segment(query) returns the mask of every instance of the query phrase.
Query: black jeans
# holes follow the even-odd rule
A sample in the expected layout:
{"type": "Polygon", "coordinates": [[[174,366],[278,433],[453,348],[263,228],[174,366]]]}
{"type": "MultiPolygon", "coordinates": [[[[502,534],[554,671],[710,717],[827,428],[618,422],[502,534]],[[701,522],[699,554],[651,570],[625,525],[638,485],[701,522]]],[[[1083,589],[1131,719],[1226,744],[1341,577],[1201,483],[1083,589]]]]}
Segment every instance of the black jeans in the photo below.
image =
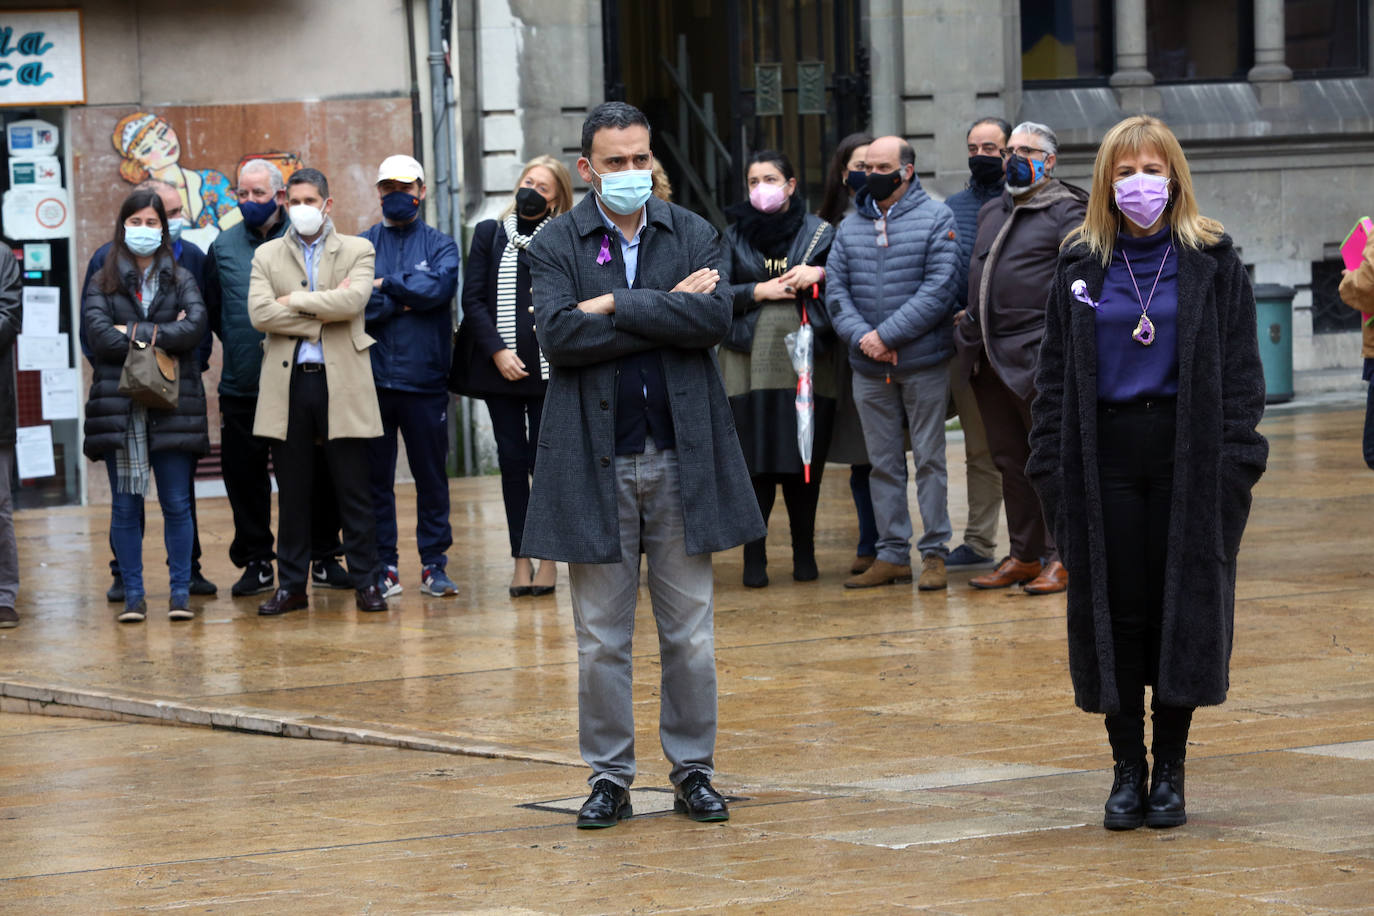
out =
{"type": "Polygon", "coordinates": [[[802,473],[773,473],[752,475],[751,480],[765,525],[768,521],[775,503],[777,489],[780,484],[788,514],[791,537],[794,553],[799,551],[804,555],[810,555],[814,549],[814,533],[823,464],[815,464],[811,469],[811,481],[807,484],[802,473]]]}
{"type": "MultiPolygon", "coordinates": [[[[1174,470],[1175,400],[1163,398],[1118,406],[1102,405],[1098,412],[1098,456],[1107,564],[1107,583],[1120,711],[1106,717],[1105,724],[1115,760],[1144,758],[1144,688],[1157,683],[1167,548],[1174,470]]],[[[1153,728],[1152,751],[1156,760],[1184,759],[1193,708],[1162,705],[1155,696],[1151,703],[1153,728]]]]}
{"type": "MultiPolygon", "coordinates": [[[[234,536],[229,548],[230,561],[240,569],[252,562],[272,562],[275,557],[271,515],[271,479],[268,467],[272,440],[252,435],[258,399],[220,395],[222,474],[233,520],[234,536]]],[[[317,508],[312,516],[311,556],[314,561],[321,561],[338,556],[340,551],[338,512],[333,501],[333,485],[322,450],[316,446],[314,462],[314,504],[317,508]]]]}
{"type": "Polygon", "coordinates": [[[534,470],[544,397],[512,396],[486,396],[486,400],[496,443],[512,558],[521,556],[521,543],[529,499],[530,479],[534,470]]]}
{"type": "Polygon", "coordinates": [[[1363,431],[1363,456],[1367,466],[1374,470],[1374,359],[1368,358],[1364,360],[1363,378],[1369,383],[1367,402],[1366,416],[1363,431]]]}
{"type": "Polygon", "coordinates": [[[342,523],[343,547],[351,583],[356,590],[376,584],[378,572],[375,540],[376,532],[369,477],[367,438],[328,438],[328,387],[324,371],[306,372],[299,363],[292,371],[286,439],[271,443],[278,488],[279,525],[277,546],[278,586],[302,594],[309,579],[315,518],[327,512],[342,523]],[[331,490],[326,494],[319,493],[315,462],[321,452],[328,466],[331,490]]]}

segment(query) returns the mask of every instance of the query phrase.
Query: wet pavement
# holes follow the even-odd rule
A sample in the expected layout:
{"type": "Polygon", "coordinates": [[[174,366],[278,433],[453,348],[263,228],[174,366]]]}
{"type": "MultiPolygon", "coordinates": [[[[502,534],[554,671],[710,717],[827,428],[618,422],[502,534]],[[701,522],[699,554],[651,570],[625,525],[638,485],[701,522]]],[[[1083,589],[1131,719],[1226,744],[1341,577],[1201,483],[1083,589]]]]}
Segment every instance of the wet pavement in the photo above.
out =
{"type": "MultiPolygon", "coordinates": [[[[742,589],[739,550],[718,555],[716,632],[721,695],[717,785],[735,798],[728,825],[696,825],[673,813],[656,732],[659,671],[651,616],[640,613],[635,675],[639,774],[633,819],[607,831],[575,831],[571,818],[586,789],[576,750],[576,652],[564,569],[553,597],[513,599],[498,479],[453,480],[455,544],[448,567],[462,594],[449,599],[420,596],[413,533],[401,541],[403,594],[384,615],[357,613],[350,592],[315,592],[309,611],[260,619],[255,598],[229,599],[229,511],[223,498],[199,502],[206,573],[222,589],[189,624],[168,622],[157,512],[148,516],[149,621],[120,626],[106,601],[106,507],[19,513],[22,625],[0,636],[0,911],[29,913],[197,907],[214,911],[588,913],[637,911],[1039,913],[1139,911],[1297,913],[1374,911],[1374,600],[1369,553],[1374,477],[1360,459],[1361,410],[1275,413],[1262,427],[1273,447],[1240,558],[1231,700],[1196,714],[1189,751],[1189,824],[1174,830],[1110,834],[1099,826],[1111,765],[1100,720],[1074,709],[1066,665],[1062,597],[973,591],[956,572],[946,593],[918,593],[909,585],[849,593],[841,588],[856,538],[844,467],[827,469],[818,535],[819,583],[792,582],[784,507],[773,516],[768,589],[742,589]]],[[[964,518],[961,450],[951,442],[951,518],[964,518]]],[[[397,488],[403,528],[413,526],[413,492],[397,488]]]]}

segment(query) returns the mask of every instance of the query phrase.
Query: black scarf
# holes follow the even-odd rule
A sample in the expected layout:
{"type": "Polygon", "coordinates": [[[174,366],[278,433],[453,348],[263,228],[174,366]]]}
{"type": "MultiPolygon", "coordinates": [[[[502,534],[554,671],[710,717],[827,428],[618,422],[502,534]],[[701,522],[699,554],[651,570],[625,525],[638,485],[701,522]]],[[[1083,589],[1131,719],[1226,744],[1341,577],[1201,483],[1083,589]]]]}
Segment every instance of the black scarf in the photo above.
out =
{"type": "Polygon", "coordinates": [[[800,201],[793,195],[786,210],[769,214],[757,210],[747,200],[730,206],[726,211],[727,216],[733,218],[739,235],[766,258],[781,258],[786,256],[793,240],[802,226],[806,213],[800,201]]]}

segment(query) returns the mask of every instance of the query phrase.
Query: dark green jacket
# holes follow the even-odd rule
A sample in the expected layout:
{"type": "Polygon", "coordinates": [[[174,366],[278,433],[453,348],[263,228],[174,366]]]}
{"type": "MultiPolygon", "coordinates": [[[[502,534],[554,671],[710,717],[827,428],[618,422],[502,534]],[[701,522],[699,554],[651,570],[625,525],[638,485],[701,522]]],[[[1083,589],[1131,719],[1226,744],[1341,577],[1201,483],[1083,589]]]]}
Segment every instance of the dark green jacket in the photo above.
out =
{"type": "Polygon", "coordinates": [[[223,351],[223,363],[218,391],[221,396],[257,398],[261,370],[263,333],[253,328],[248,316],[247,301],[252,261],[256,250],[267,241],[283,236],[290,225],[285,212],[280,210],[278,220],[266,238],[240,222],[220,234],[211,244],[205,266],[205,298],[211,330],[219,336],[223,351]]]}

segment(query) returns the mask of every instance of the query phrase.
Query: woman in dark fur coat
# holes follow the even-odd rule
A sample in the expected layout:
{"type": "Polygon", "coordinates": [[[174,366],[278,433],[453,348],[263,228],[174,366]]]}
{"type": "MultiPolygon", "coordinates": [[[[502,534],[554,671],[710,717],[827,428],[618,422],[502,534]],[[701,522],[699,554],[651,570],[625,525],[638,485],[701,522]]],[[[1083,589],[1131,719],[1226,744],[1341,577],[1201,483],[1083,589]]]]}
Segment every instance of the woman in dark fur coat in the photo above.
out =
{"type": "Polygon", "coordinates": [[[1173,133],[1156,118],[1137,115],[1110,129],[1099,148],[1085,222],[1067,238],[1050,292],[1036,385],[1028,475],[1036,487],[1070,575],[1067,603],[1070,670],[1077,706],[1104,715],[1115,766],[1103,826],[1116,830],[1184,824],[1184,758],[1193,710],[1225,701],[1232,644],[1236,557],[1255,485],[1266,465],[1268,445],[1257,429],[1265,399],[1253,294],[1243,265],[1219,223],[1199,215],[1187,162],[1173,133]],[[1153,773],[1144,759],[1144,688],[1151,685],[1153,773]]]}

